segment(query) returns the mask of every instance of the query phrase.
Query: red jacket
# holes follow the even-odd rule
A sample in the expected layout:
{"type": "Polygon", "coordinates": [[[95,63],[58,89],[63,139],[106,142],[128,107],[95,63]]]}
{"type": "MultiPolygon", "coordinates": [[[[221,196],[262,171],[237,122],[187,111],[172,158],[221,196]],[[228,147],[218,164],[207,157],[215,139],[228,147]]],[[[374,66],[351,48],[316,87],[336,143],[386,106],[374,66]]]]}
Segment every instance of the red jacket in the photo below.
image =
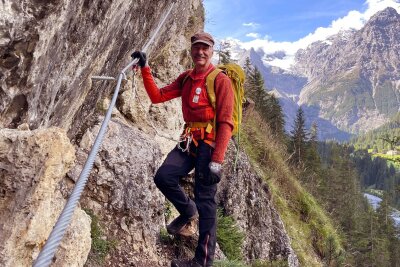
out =
{"type": "MultiPolygon", "coordinates": [[[[150,67],[147,66],[141,69],[144,86],[153,104],[167,101],[180,96],[182,100],[182,107],[183,117],[185,122],[206,122],[214,119],[214,110],[209,101],[205,85],[207,75],[216,68],[211,64],[209,68],[204,74],[197,74],[190,70],[183,73],[172,83],[164,87],[159,89],[155,83],[152,75],[150,67]],[[183,85],[183,81],[186,76],[188,77],[183,85]],[[194,99],[197,94],[199,99],[194,99]]],[[[234,96],[230,79],[224,73],[219,73],[216,78],[215,83],[217,122],[217,126],[215,142],[215,149],[212,156],[212,161],[222,163],[224,159],[225,154],[233,128],[232,114],[233,110],[234,96]]]]}

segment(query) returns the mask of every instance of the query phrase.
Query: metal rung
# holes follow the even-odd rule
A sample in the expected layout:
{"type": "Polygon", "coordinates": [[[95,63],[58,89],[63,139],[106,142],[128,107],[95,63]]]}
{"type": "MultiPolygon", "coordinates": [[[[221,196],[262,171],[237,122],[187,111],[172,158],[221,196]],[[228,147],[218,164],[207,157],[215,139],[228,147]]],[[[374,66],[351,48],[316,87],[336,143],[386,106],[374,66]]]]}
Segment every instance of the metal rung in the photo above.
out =
{"type": "Polygon", "coordinates": [[[91,79],[98,80],[117,80],[113,77],[107,76],[92,76],[91,79]]]}

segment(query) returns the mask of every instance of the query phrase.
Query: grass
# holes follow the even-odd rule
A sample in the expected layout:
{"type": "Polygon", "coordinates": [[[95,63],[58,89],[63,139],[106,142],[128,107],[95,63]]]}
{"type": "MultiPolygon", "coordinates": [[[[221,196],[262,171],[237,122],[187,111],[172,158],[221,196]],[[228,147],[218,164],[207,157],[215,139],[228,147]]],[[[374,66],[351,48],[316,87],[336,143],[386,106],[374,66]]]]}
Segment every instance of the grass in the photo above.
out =
{"type": "Polygon", "coordinates": [[[287,261],[283,260],[265,261],[256,261],[249,265],[244,264],[243,262],[237,261],[228,260],[224,260],[222,261],[215,261],[214,263],[214,267],[287,267],[288,265],[287,261]]]}
{"type": "Polygon", "coordinates": [[[233,261],[229,260],[219,261],[218,260],[214,262],[214,267],[249,267],[243,263],[239,261],[233,261]]]}
{"type": "Polygon", "coordinates": [[[332,222],[323,209],[317,202],[301,185],[296,177],[294,171],[290,169],[285,159],[287,157],[284,146],[276,142],[268,127],[264,124],[259,116],[255,113],[248,116],[242,126],[243,147],[251,159],[252,164],[259,174],[269,186],[272,196],[272,200],[283,221],[287,232],[291,239],[291,244],[299,260],[301,266],[322,266],[331,259],[338,261],[339,256],[343,254],[342,241],[332,222]]]}
{"type": "Polygon", "coordinates": [[[233,261],[242,260],[243,256],[242,253],[242,247],[245,234],[240,231],[240,230],[237,226],[235,220],[230,216],[224,216],[222,210],[218,210],[217,217],[217,240],[220,247],[223,252],[228,259],[233,261]]]}
{"type": "Polygon", "coordinates": [[[164,215],[167,222],[170,221],[173,215],[173,210],[174,208],[171,202],[167,200],[166,200],[164,215]]]}
{"type": "Polygon", "coordinates": [[[91,257],[95,262],[100,264],[104,263],[105,257],[116,247],[117,243],[115,240],[107,240],[104,235],[103,231],[100,225],[98,216],[94,214],[93,210],[85,209],[85,211],[91,218],[91,236],[92,240],[91,253],[92,253],[91,257]]]}
{"type": "Polygon", "coordinates": [[[165,228],[161,228],[160,231],[160,240],[162,244],[173,244],[173,238],[168,233],[166,229],[165,228]]]}

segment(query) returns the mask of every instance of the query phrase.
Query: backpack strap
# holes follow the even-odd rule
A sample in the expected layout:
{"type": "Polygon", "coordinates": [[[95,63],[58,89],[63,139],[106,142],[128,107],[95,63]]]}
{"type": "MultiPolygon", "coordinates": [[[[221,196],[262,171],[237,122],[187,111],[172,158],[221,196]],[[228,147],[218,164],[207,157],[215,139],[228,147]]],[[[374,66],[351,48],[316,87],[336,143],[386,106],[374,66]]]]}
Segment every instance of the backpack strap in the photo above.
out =
{"type": "Polygon", "coordinates": [[[217,68],[210,73],[209,73],[206,79],[206,85],[208,97],[211,104],[214,109],[215,111],[216,109],[216,104],[215,85],[215,80],[217,76],[222,70],[218,68],[217,68]]]}
{"type": "Polygon", "coordinates": [[[181,87],[182,89],[185,83],[188,79],[193,70],[191,69],[187,71],[185,76],[181,84],[181,87]]]}
{"type": "Polygon", "coordinates": [[[208,97],[211,104],[214,109],[214,113],[215,113],[213,121],[213,127],[214,133],[213,138],[215,142],[216,136],[216,129],[217,131],[216,124],[217,116],[216,103],[215,84],[215,80],[217,76],[222,70],[218,68],[217,68],[214,70],[207,76],[206,81],[206,85],[208,97]]]}

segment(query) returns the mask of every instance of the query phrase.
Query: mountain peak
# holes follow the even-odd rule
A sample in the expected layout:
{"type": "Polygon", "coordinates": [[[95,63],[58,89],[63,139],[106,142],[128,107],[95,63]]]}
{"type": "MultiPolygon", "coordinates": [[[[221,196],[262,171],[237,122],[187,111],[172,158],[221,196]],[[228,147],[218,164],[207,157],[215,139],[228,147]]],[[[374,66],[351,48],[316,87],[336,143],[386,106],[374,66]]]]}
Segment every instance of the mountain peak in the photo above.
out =
{"type": "Polygon", "coordinates": [[[391,7],[387,7],[387,8],[379,12],[372,16],[370,20],[368,21],[367,25],[376,25],[376,24],[380,25],[384,25],[391,22],[398,21],[400,20],[400,16],[395,9],[391,7]]]}
{"type": "Polygon", "coordinates": [[[400,39],[400,16],[395,8],[387,8],[373,15],[363,28],[356,31],[339,33],[324,42],[320,41],[312,44],[307,49],[300,51],[296,54],[296,69],[308,77],[308,82],[301,92],[298,103],[310,106],[318,106],[318,111],[308,111],[311,115],[316,114],[332,123],[339,129],[348,133],[359,134],[375,128],[384,123],[391,116],[399,110],[400,102],[396,96],[398,89],[400,56],[397,52],[400,39]]]}

